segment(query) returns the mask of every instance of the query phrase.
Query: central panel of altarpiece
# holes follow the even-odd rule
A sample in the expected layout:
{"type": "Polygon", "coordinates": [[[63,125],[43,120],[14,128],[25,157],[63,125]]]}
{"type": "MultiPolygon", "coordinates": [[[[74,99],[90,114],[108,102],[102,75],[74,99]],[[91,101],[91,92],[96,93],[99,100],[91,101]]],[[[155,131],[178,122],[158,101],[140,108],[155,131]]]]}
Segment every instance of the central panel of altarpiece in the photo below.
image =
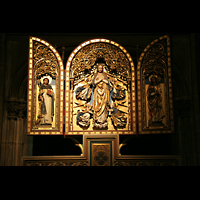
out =
{"type": "Polygon", "coordinates": [[[93,39],[85,42],[78,46],[71,54],[67,62],[66,71],[66,90],[65,119],[66,134],[134,134],[136,131],[135,104],[135,87],[134,82],[135,78],[134,69],[134,65],[131,57],[123,47],[112,41],[104,39],[93,39]]]}

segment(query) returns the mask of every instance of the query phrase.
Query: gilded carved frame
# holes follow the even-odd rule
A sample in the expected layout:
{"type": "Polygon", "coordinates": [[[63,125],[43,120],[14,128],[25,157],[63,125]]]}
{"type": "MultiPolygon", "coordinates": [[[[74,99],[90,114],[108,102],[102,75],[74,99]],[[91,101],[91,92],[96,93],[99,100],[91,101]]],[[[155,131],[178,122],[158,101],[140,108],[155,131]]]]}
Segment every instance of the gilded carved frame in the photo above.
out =
{"type": "MultiPolygon", "coordinates": [[[[69,57],[66,66],[66,72],[65,95],[65,134],[69,135],[98,134],[136,134],[136,118],[135,95],[135,73],[134,64],[132,59],[130,55],[122,46],[115,42],[110,40],[104,39],[92,39],[81,44],[76,48],[74,50],[69,57]],[[116,60],[120,57],[127,64],[123,65],[130,71],[129,75],[126,80],[128,83],[127,95],[128,97],[128,102],[127,106],[130,118],[129,123],[130,128],[126,128],[126,130],[121,129],[109,130],[109,128],[106,130],[98,130],[78,129],[76,124],[74,115],[77,115],[74,110],[75,110],[75,90],[74,88],[76,83],[78,83],[84,68],[86,70],[92,70],[91,66],[95,66],[95,62],[100,58],[101,59],[103,58],[106,63],[110,68],[115,69],[116,67],[116,60]],[[118,56],[118,58],[115,57],[118,56]]],[[[123,68],[120,73],[116,74],[120,77],[125,77],[126,72],[123,68]]],[[[116,75],[110,74],[110,78],[111,77],[116,75]]],[[[124,81],[119,78],[121,83],[124,81]]],[[[79,106],[80,102],[77,102],[78,107],[79,106]]]]}
{"type": "Polygon", "coordinates": [[[50,44],[44,40],[34,37],[29,37],[29,57],[28,80],[28,95],[27,100],[28,98],[27,111],[27,135],[63,135],[63,116],[64,96],[63,98],[64,92],[64,69],[62,60],[57,50],[50,44]],[[51,117],[52,119],[52,124],[46,125],[40,125],[42,116],[41,111],[40,103],[38,99],[39,90],[42,89],[38,86],[42,84],[46,76],[47,80],[48,78],[48,83],[51,79],[52,85],[53,86],[49,86],[53,92],[52,99],[53,104],[51,109],[53,113],[51,117]],[[54,87],[53,83],[54,81],[54,87]]]}
{"type": "Polygon", "coordinates": [[[138,114],[138,134],[147,134],[166,133],[170,133],[174,132],[174,123],[173,104],[172,85],[171,58],[170,41],[170,37],[166,35],[159,38],[155,40],[146,47],[141,55],[139,59],[137,70],[137,92],[138,114]]]}

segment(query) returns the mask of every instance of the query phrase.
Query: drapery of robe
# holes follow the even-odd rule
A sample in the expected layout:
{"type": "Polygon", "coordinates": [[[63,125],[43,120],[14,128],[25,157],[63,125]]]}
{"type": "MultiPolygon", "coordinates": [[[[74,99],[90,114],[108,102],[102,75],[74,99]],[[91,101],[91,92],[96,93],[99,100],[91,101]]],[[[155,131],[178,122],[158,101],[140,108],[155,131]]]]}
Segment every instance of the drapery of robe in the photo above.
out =
{"type": "Polygon", "coordinates": [[[52,118],[54,115],[54,104],[53,91],[52,86],[48,84],[48,85],[44,86],[46,85],[43,84],[40,86],[38,100],[42,103],[40,104],[41,106],[40,108],[41,114],[44,118],[44,119],[43,123],[47,124],[51,124],[52,122],[52,118]],[[42,97],[42,100],[39,98],[42,97]]]}
{"type": "Polygon", "coordinates": [[[93,102],[93,107],[92,109],[94,113],[93,120],[94,118],[94,126],[100,127],[106,127],[107,125],[107,120],[108,110],[110,102],[110,96],[109,85],[109,81],[104,73],[102,73],[101,76],[103,75],[104,76],[104,80],[98,81],[97,78],[100,78],[98,73],[94,78],[93,83],[94,87],[93,102]]]}

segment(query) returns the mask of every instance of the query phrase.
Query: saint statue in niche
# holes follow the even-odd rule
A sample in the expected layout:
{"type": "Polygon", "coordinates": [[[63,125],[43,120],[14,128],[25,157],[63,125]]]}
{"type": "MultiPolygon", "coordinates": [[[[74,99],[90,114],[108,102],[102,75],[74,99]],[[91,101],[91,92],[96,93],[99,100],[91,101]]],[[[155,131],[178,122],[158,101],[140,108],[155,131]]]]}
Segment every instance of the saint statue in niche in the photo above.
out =
{"type": "Polygon", "coordinates": [[[156,75],[151,75],[149,78],[150,83],[147,90],[148,109],[149,111],[149,127],[161,126],[165,125],[162,122],[165,117],[164,110],[163,112],[162,99],[162,91],[160,83],[161,77],[160,77],[156,75]]]}
{"type": "Polygon", "coordinates": [[[110,110],[107,110],[111,107],[110,102],[110,96],[109,85],[110,87],[109,81],[105,73],[103,73],[103,65],[98,65],[97,69],[97,73],[95,75],[93,79],[92,86],[93,84],[93,93],[94,91],[93,98],[93,105],[92,109],[93,115],[93,123],[94,127],[99,127],[99,128],[103,127],[104,128],[108,126],[107,122],[108,112],[110,110]]]}
{"type": "Polygon", "coordinates": [[[87,84],[79,87],[75,90],[76,95],[76,99],[86,100],[85,110],[77,114],[77,124],[81,126],[86,128],[90,126],[90,118],[94,119],[93,120],[93,129],[106,129],[108,126],[108,117],[110,116],[114,127],[122,127],[126,126],[127,118],[124,113],[118,110],[117,107],[118,103],[114,101],[125,99],[126,95],[125,88],[117,84],[117,79],[107,74],[104,70],[104,63],[97,63],[97,72],[87,78],[87,84]]]}
{"type": "Polygon", "coordinates": [[[38,119],[40,126],[44,126],[48,127],[52,125],[54,113],[54,94],[52,86],[51,87],[50,83],[52,80],[53,79],[49,76],[45,76],[41,78],[42,84],[41,84],[39,80],[39,93],[38,97],[39,107],[39,112],[38,119]]]}

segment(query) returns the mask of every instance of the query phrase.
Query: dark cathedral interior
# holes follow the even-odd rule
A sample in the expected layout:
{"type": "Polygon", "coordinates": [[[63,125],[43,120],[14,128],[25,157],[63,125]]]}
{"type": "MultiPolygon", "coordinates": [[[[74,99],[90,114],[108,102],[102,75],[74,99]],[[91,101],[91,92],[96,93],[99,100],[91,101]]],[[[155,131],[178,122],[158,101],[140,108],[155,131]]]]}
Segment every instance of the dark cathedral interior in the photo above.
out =
{"type": "MultiPolygon", "coordinates": [[[[90,147],[83,145],[88,138],[78,134],[74,135],[27,135],[27,106],[29,67],[29,37],[41,38],[49,43],[55,48],[62,58],[64,71],[69,57],[75,48],[83,42],[98,38],[104,38],[116,42],[126,49],[133,61],[136,75],[140,56],[148,45],[157,39],[166,35],[170,38],[170,50],[172,82],[173,104],[173,115],[174,131],[167,133],[163,132],[159,133],[145,133],[140,134],[138,121],[136,120],[137,133],[131,134],[120,134],[113,139],[115,145],[112,149],[117,148],[118,155],[113,154],[108,158],[113,160],[107,165],[116,166],[160,166],[164,165],[181,166],[200,166],[200,109],[199,105],[200,84],[198,80],[198,75],[200,72],[200,34],[198,33],[0,33],[0,72],[1,76],[0,83],[0,152],[0,166],[18,166],[29,165],[33,166],[38,165],[62,165],[66,166],[71,165],[78,166],[87,165],[92,165],[92,154],[89,156],[84,153],[85,149],[90,147]]],[[[101,151],[96,158],[98,167],[104,165],[108,159],[101,151]]],[[[136,93],[138,85],[136,81],[135,87],[136,93]]],[[[136,112],[139,107],[136,101],[136,112]]],[[[95,143],[92,137],[91,144],[95,143]]],[[[109,139],[105,136],[106,142],[109,139]]]]}

